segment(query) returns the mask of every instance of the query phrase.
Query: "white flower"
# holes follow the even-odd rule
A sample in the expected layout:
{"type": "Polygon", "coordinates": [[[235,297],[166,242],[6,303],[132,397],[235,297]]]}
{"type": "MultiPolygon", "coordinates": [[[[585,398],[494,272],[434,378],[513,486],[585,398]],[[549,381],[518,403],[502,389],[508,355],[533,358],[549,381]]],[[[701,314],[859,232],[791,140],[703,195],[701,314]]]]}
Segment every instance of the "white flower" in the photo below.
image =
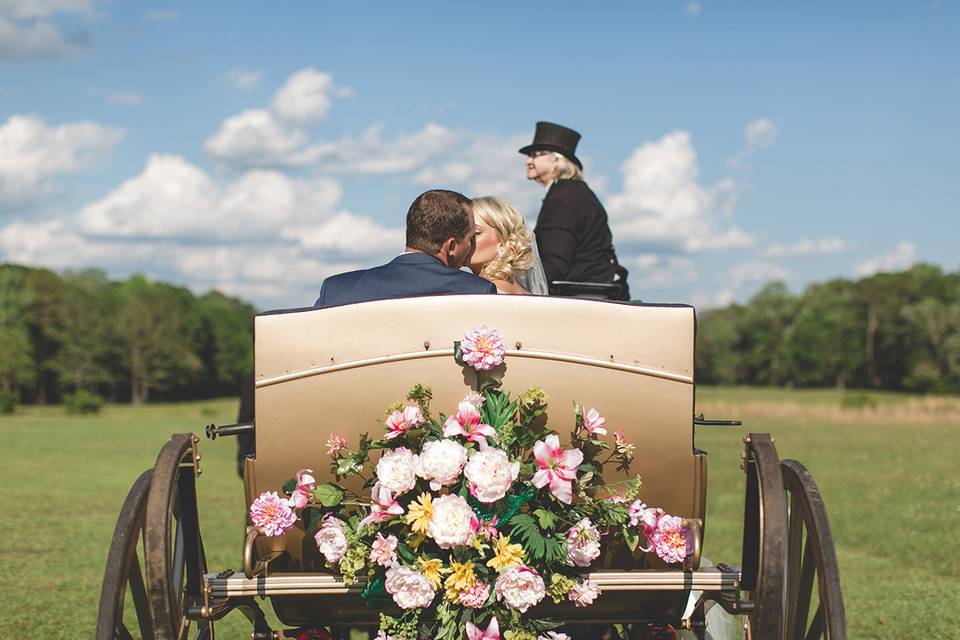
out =
{"type": "Polygon", "coordinates": [[[453,440],[445,439],[438,441],[429,441],[424,444],[421,454],[415,457],[416,474],[420,477],[430,481],[430,488],[437,492],[443,486],[453,485],[458,479],[467,460],[467,451],[464,446],[453,440]]]}
{"type": "Polygon", "coordinates": [[[600,532],[588,518],[584,518],[574,526],[569,529],[567,535],[567,555],[570,562],[579,567],[587,567],[601,554],[600,543],[600,532]]]}
{"type": "Polygon", "coordinates": [[[433,585],[423,574],[399,565],[395,565],[387,571],[385,585],[386,589],[392,596],[397,605],[403,609],[422,608],[428,607],[433,600],[435,593],[433,585]]]}
{"type": "Polygon", "coordinates": [[[538,640],[572,640],[570,636],[564,633],[551,631],[547,631],[545,635],[538,636],[538,640]]]}
{"type": "Polygon", "coordinates": [[[414,456],[410,450],[403,446],[394,450],[385,452],[378,462],[376,472],[379,482],[396,497],[414,488],[416,482],[415,463],[414,456]]]}
{"type": "Polygon", "coordinates": [[[463,401],[471,404],[477,408],[481,408],[485,401],[485,397],[481,394],[475,391],[471,390],[466,396],[463,401]]]}
{"type": "Polygon", "coordinates": [[[337,564],[347,551],[348,545],[343,529],[343,522],[329,515],[323,522],[319,530],[315,535],[315,541],[319,550],[324,556],[329,564],[337,564]]]}
{"type": "Polygon", "coordinates": [[[524,566],[518,566],[503,571],[498,577],[495,584],[495,589],[498,600],[504,600],[508,606],[524,614],[528,609],[541,601],[545,594],[545,587],[543,579],[534,570],[524,566]]]}
{"type": "Polygon", "coordinates": [[[475,530],[476,517],[468,502],[458,495],[452,494],[432,500],[432,513],[427,528],[427,534],[434,539],[440,548],[447,549],[457,545],[466,545],[475,530]]]}
{"type": "Polygon", "coordinates": [[[568,594],[568,598],[572,601],[579,607],[584,607],[593,603],[596,598],[600,595],[601,591],[597,584],[585,578],[584,581],[574,587],[568,594]]]}
{"type": "Polygon", "coordinates": [[[492,447],[474,453],[467,462],[464,473],[468,480],[471,493],[482,503],[492,503],[504,497],[518,476],[520,464],[516,462],[511,463],[505,451],[492,447]]]}

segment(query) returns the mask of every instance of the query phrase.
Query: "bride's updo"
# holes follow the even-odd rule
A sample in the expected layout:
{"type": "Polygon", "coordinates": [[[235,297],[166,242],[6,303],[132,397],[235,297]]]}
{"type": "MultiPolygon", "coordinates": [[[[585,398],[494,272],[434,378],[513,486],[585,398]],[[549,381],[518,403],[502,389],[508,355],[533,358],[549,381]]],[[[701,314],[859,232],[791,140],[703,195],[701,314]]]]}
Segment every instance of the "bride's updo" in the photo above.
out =
{"type": "Polygon", "coordinates": [[[500,280],[513,282],[533,265],[533,255],[531,247],[531,237],[521,213],[503,199],[493,196],[486,196],[472,200],[475,219],[496,231],[500,246],[495,258],[483,266],[479,275],[488,280],[500,280]]]}

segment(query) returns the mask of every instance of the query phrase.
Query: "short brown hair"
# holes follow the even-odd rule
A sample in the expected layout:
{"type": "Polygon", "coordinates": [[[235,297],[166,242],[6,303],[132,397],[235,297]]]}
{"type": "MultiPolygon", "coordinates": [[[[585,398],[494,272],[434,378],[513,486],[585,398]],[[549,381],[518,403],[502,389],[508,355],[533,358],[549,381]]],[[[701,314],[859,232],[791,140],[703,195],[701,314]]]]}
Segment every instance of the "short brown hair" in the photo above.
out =
{"type": "Polygon", "coordinates": [[[461,240],[467,236],[470,224],[471,200],[457,192],[446,190],[430,190],[417,197],[408,210],[406,221],[406,246],[433,255],[437,254],[446,240],[451,237],[461,240]]]}

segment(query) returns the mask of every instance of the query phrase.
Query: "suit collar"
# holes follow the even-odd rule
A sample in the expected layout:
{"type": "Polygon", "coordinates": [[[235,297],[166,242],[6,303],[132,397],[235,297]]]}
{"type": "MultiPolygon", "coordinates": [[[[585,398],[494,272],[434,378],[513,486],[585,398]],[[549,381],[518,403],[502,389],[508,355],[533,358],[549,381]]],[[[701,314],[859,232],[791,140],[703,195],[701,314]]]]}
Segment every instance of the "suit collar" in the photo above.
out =
{"type": "Polygon", "coordinates": [[[414,264],[429,264],[434,263],[441,266],[445,266],[439,259],[434,256],[420,252],[410,252],[399,255],[391,261],[391,263],[414,264]]]}

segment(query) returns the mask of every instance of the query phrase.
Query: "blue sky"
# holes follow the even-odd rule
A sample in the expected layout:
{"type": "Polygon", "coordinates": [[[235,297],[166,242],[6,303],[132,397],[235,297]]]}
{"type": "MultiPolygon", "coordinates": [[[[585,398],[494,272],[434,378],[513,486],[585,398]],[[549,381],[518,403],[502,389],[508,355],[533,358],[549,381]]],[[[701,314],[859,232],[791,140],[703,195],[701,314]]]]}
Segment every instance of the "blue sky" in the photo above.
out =
{"type": "Polygon", "coordinates": [[[635,298],[713,306],[746,299],[772,278],[786,281],[794,292],[815,281],[902,269],[920,260],[957,270],[960,203],[960,6],[954,1],[807,3],[691,1],[576,3],[352,3],[126,3],[89,0],[0,0],[0,259],[62,270],[98,266],[117,278],[137,271],[202,292],[216,287],[267,308],[309,305],[327,274],[380,263],[401,251],[405,209],[418,193],[434,186],[508,198],[533,222],[543,190],[526,180],[517,148],[531,139],[536,120],[551,120],[579,129],[587,180],[607,206],[620,259],[629,269],[635,298]]]}

